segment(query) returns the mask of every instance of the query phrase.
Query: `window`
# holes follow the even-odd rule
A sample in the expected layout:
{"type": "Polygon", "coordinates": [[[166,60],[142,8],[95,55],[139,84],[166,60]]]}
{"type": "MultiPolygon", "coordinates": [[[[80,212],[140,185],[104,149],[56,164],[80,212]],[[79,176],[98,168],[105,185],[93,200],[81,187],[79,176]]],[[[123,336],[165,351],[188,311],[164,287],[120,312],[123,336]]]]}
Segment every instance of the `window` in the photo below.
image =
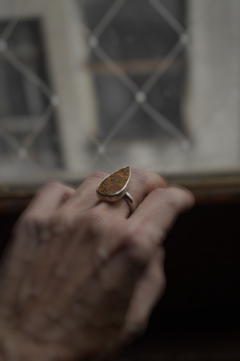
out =
{"type": "Polygon", "coordinates": [[[233,0],[71,0],[58,2],[54,0],[29,2],[27,7],[24,0],[12,0],[11,4],[0,0],[0,71],[5,80],[1,82],[0,119],[0,184],[5,179],[9,182],[42,181],[55,177],[70,180],[77,180],[98,169],[110,172],[126,164],[155,171],[172,176],[177,175],[219,172],[238,172],[240,167],[239,148],[240,114],[239,103],[240,89],[239,85],[240,53],[239,47],[240,25],[239,21],[240,3],[233,0]]]}
{"type": "MultiPolygon", "coordinates": [[[[53,109],[48,106],[48,100],[46,95],[49,91],[46,85],[42,84],[42,88],[34,85],[34,79],[31,83],[31,72],[27,77],[25,73],[30,70],[46,83],[47,79],[43,47],[41,36],[41,29],[39,21],[35,19],[33,20],[19,21],[13,30],[8,40],[8,49],[0,59],[0,158],[1,176],[4,178],[14,176],[21,174],[28,176],[34,173],[38,173],[38,168],[49,169],[58,167],[61,164],[60,159],[57,130],[53,115],[53,109]],[[47,111],[48,117],[45,116],[47,111]]],[[[2,21],[0,24],[0,34],[2,34],[7,27],[10,21],[2,21]]]]}
{"type": "MultiPolygon", "coordinates": [[[[98,102],[99,116],[99,129],[98,138],[103,141],[118,120],[135,99],[140,102],[147,98],[152,106],[178,129],[184,133],[184,126],[181,111],[181,98],[184,82],[184,49],[179,50],[179,55],[172,59],[172,64],[164,64],[169,67],[161,77],[161,70],[157,70],[153,80],[151,76],[165,59],[174,47],[178,41],[178,33],[156,11],[154,7],[150,6],[148,1],[142,0],[137,1],[130,0],[126,2],[116,2],[119,8],[115,16],[108,25],[106,15],[112,8],[112,1],[105,0],[79,1],[84,15],[85,21],[93,32],[101,23],[104,28],[99,36],[99,47],[92,52],[87,66],[93,75],[98,102]],[[109,63],[109,58],[115,63],[116,71],[109,63]],[[116,69],[121,69],[122,73],[118,73],[116,69]],[[100,22],[105,19],[105,25],[100,22]],[[141,87],[147,91],[141,91],[141,87]]],[[[164,131],[140,106],[125,126],[117,130],[113,135],[113,139],[119,138],[126,139],[150,138],[162,136],[164,131]]],[[[179,22],[179,27],[184,27],[185,17],[184,1],[172,0],[165,1],[166,11],[172,10],[177,22],[179,22]]]]}
{"type": "Polygon", "coordinates": [[[91,50],[89,58],[85,65],[87,71],[91,73],[94,80],[96,101],[98,112],[97,120],[98,124],[97,138],[100,144],[98,150],[100,154],[96,157],[101,167],[106,166],[104,162],[122,164],[128,159],[129,164],[136,164],[141,167],[151,167],[153,163],[157,163],[164,144],[175,141],[183,148],[189,148],[189,142],[182,112],[182,103],[185,83],[186,63],[184,45],[188,38],[184,31],[186,19],[186,7],[184,1],[171,0],[162,2],[141,0],[137,2],[133,0],[125,1],[120,0],[113,2],[107,0],[95,1],[87,1],[79,0],[80,11],[85,23],[89,30],[88,39],[88,44],[91,50]]]}

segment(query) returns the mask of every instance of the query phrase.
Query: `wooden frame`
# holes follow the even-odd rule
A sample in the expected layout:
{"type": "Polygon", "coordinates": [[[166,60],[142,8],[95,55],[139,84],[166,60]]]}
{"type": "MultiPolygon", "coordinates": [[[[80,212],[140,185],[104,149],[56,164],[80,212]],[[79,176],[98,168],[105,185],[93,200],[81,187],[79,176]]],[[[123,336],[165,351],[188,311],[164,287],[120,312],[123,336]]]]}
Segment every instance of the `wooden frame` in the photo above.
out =
{"type": "MultiPolygon", "coordinates": [[[[164,175],[164,178],[168,181],[169,186],[174,185],[185,187],[191,191],[194,195],[196,200],[196,205],[240,204],[240,173],[232,173],[230,174],[210,174],[206,175],[202,174],[195,175],[175,176],[164,175]]],[[[0,214],[18,214],[23,211],[42,183],[34,183],[36,184],[21,186],[11,186],[7,187],[0,186],[0,214]]],[[[79,186],[84,179],[65,179],[65,183],[75,188],[79,186]]]]}

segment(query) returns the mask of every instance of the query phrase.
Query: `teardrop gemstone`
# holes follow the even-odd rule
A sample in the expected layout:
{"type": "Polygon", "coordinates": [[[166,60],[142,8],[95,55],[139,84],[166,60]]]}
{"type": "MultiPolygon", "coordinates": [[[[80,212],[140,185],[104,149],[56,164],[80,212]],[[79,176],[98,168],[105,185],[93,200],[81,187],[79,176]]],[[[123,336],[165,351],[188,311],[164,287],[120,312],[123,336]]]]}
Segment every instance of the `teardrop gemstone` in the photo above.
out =
{"type": "Polygon", "coordinates": [[[109,196],[113,195],[120,192],[122,190],[127,186],[130,176],[130,167],[128,166],[123,168],[122,168],[105,178],[99,185],[97,189],[98,192],[104,195],[109,196]]]}

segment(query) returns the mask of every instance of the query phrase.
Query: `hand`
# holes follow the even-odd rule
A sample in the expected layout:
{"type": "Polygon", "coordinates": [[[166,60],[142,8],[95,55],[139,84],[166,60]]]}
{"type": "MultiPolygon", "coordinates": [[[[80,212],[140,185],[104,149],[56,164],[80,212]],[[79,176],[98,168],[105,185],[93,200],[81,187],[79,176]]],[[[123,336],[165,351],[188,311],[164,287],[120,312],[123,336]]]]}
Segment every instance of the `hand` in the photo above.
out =
{"type": "Polygon", "coordinates": [[[108,357],[146,327],[151,310],[164,291],[165,281],[163,268],[164,252],[161,246],[166,234],[179,214],[193,206],[194,200],[190,192],[176,188],[166,188],[164,180],[154,173],[133,169],[129,190],[137,205],[135,212],[129,217],[129,206],[124,199],[114,203],[99,202],[96,195],[96,186],[107,174],[97,173],[91,174],[76,191],[59,183],[49,183],[39,190],[37,194],[21,217],[14,229],[12,242],[3,263],[0,290],[0,345],[3,359],[14,361],[23,360],[47,361],[58,360],[94,359],[108,357]]]}

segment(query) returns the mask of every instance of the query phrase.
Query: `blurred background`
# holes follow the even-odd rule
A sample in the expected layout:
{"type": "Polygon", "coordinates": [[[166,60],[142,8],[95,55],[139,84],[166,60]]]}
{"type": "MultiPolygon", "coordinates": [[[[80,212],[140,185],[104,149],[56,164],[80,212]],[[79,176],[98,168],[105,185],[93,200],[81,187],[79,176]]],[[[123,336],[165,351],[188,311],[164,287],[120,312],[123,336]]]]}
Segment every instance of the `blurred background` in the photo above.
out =
{"type": "Polygon", "coordinates": [[[58,179],[76,187],[91,172],[97,170],[112,172],[121,167],[128,165],[158,172],[170,182],[188,187],[196,195],[196,206],[190,213],[180,218],[165,243],[167,252],[166,271],[168,286],[165,294],[152,316],[147,334],[121,357],[130,360],[240,360],[240,322],[239,307],[240,249],[239,245],[240,183],[240,0],[15,0],[0,0],[0,218],[2,229],[1,249],[7,244],[12,226],[39,186],[49,179],[58,179]]]}
{"type": "Polygon", "coordinates": [[[94,170],[99,169],[110,172],[127,164],[167,174],[187,174],[240,171],[239,146],[240,51],[239,46],[240,25],[239,18],[240,5],[235,0],[189,0],[72,0],[64,1],[48,0],[0,0],[0,182],[16,183],[47,178],[54,175],[68,179],[84,177],[94,170]]]}

